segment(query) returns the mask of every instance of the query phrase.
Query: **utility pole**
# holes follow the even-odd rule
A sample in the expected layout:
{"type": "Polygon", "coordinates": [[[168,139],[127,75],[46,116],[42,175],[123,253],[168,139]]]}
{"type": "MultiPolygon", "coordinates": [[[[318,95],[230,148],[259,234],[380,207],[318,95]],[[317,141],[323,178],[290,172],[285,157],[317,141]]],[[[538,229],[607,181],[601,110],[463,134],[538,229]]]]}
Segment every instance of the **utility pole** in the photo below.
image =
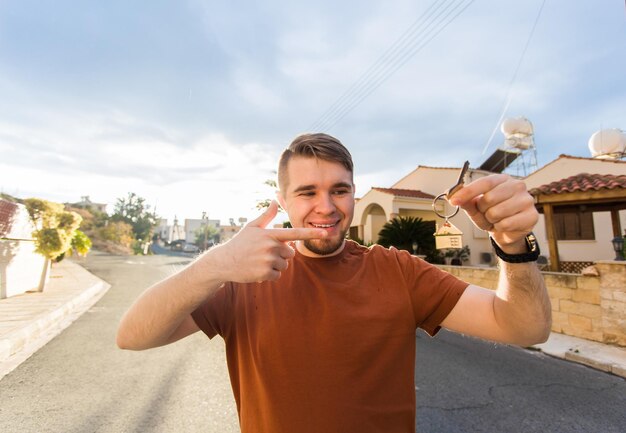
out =
{"type": "Polygon", "coordinates": [[[206,212],[204,210],[202,213],[202,219],[204,222],[204,246],[203,251],[205,251],[207,250],[208,242],[207,236],[208,226],[208,216],[206,212]]]}

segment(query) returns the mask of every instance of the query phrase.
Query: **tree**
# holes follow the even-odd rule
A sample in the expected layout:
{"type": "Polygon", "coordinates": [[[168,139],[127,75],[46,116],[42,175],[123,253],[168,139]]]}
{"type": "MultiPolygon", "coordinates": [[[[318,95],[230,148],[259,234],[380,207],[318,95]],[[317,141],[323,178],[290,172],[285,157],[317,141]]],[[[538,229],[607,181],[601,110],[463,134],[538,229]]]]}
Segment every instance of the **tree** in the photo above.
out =
{"type": "MultiPolygon", "coordinates": [[[[257,202],[256,207],[257,209],[262,210],[268,208],[273,200],[272,198],[265,198],[267,199],[260,200],[257,202]]],[[[271,188],[275,192],[278,188],[277,183],[275,180],[271,179],[267,179],[263,184],[271,188]]],[[[278,211],[281,211],[280,207],[278,211]]]]}
{"type": "Polygon", "coordinates": [[[55,262],[59,262],[67,256],[71,256],[75,254],[79,256],[86,256],[90,250],[92,246],[92,241],[85,233],[80,230],[76,230],[74,236],[71,241],[70,248],[66,251],[54,259],[55,262]]]}
{"type": "Polygon", "coordinates": [[[130,247],[134,239],[133,236],[132,226],[130,224],[120,221],[111,221],[103,227],[99,228],[97,232],[98,233],[98,237],[105,241],[109,241],[125,247],[130,247]]]}
{"type": "Polygon", "coordinates": [[[218,242],[219,242],[219,232],[217,228],[211,225],[206,224],[194,231],[195,239],[195,244],[202,250],[206,244],[206,246],[211,246],[218,242]]]}
{"type": "Polygon", "coordinates": [[[404,217],[400,216],[388,221],[383,227],[379,234],[378,244],[387,247],[393,246],[399,249],[413,252],[413,243],[417,243],[417,253],[426,255],[426,261],[435,262],[441,261],[441,256],[435,248],[435,238],[434,240],[435,225],[434,221],[424,221],[420,218],[412,217],[404,217]]]}
{"type": "Polygon", "coordinates": [[[75,246],[86,253],[89,249],[91,243],[88,237],[78,230],[82,220],[81,216],[75,212],[64,211],[64,205],[36,198],[28,198],[24,203],[31,219],[36,229],[32,235],[35,242],[36,252],[46,257],[39,290],[43,290],[48,279],[51,261],[62,259],[66,254],[70,254],[75,246]]]}
{"type": "Polygon", "coordinates": [[[111,218],[112,221],[129,223],[131,225],[134,238],[137,240],[147,241],[151,238],[152,230],[156,225],[157,217],[155,213],[150,211],[150,206],[145,203],[145,199],[133,193],[128,193],[127,198],[118,198],[115,206],[114,213],[111,218]]]}
{"type": "Polygon", "coordinates": [[[72,242],[82,221],[82,217],[78,213],[65,211],[62,204],[51,202],[45,200],[34,198],[25,199],[25,204],[30,217],[36,228],[33,237],[35,239],[36,251],[48,259],[53,260],[72,249],[72,242]]]}
{"type": "Polygon", "coordinates": [[[72,239],[70,252],[75,252],[80,256],[86,256],[91,248],[92,244],[91,240],[85,233],[80,230],[76,230],[74,237],[72,239]]]}

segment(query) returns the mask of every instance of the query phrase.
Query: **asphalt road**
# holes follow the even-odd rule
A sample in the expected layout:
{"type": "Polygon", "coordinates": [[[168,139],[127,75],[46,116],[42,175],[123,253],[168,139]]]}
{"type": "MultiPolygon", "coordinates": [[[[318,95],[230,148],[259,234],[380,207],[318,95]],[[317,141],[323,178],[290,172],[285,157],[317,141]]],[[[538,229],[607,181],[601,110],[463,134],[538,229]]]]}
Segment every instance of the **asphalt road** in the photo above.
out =
{"type": "MultiPolygon", "coordinates": [[[[130,304],[143,289],[188,262],[189,258],[168,256],[128,257],[94,254],[85,262],[88,269],[113,285],[108,293],[76,322],[0,382],[0,432],[225,432],[239,432],[234,402],[228,380],[222,340],[209,341],[199,333],[168,347],[142,352],[130,352],[117,349],[114,340],[118,322],[130,304]]],[[[531,351],[488,343],[442,331],[434,340],[419,331],[416,368],[417,432],[626,432],[626,382],[621,378],[531,351]]]]}

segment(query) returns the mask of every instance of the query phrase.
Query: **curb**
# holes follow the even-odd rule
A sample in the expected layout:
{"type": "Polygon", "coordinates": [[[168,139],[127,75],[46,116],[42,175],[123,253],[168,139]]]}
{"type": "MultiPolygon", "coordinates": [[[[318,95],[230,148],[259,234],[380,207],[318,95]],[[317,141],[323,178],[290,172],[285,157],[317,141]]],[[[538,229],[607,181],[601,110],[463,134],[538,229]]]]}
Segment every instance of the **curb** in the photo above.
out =
{"type": "Polygon", "coordinates": [[[626,378],[626,348],[619,347],[591,341],[556,333],[552,333],[548,341],[545,343],[533,346],[533,348],[551,356],[580,364],[624,378],[626,378]]]}

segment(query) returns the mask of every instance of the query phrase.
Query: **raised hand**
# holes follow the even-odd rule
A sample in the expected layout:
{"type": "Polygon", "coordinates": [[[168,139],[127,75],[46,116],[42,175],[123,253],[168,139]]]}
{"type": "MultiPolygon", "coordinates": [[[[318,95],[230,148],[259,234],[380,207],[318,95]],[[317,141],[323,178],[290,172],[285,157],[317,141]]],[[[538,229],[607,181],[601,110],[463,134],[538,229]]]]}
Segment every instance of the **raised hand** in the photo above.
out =
{"type": "Polygon", "coordinates": [[[290,259],[294,257],[295,251],[286,243],[290,241],[317,239],[321,239],[327,236],[327,232],[323,229],[301,228],[269,229],[265,228],[276,216],[278,209],[277,201],[272,201],[267,210],[255,220],[249,223],[234,237],[226,243],[210,251],[207,255],[211,255],[219,267],[219,272],[223,281],[232,281],[241,283],[274,280],[280,278],[281,272],[287,269],[290,259]]]}
{"type": "Polygon", "coordinates": [[[524,252],[525,247],[524,238],[533,228],[538,220],[538,213],[534,205],[534,201],[523,182],[504,174],[497,174],[480,178],[466,185],[455,194],[450,200],[450,204],[460,206],[467,214],[477,227],[488,232],[503,250],[510,253],[524,252]]]}

